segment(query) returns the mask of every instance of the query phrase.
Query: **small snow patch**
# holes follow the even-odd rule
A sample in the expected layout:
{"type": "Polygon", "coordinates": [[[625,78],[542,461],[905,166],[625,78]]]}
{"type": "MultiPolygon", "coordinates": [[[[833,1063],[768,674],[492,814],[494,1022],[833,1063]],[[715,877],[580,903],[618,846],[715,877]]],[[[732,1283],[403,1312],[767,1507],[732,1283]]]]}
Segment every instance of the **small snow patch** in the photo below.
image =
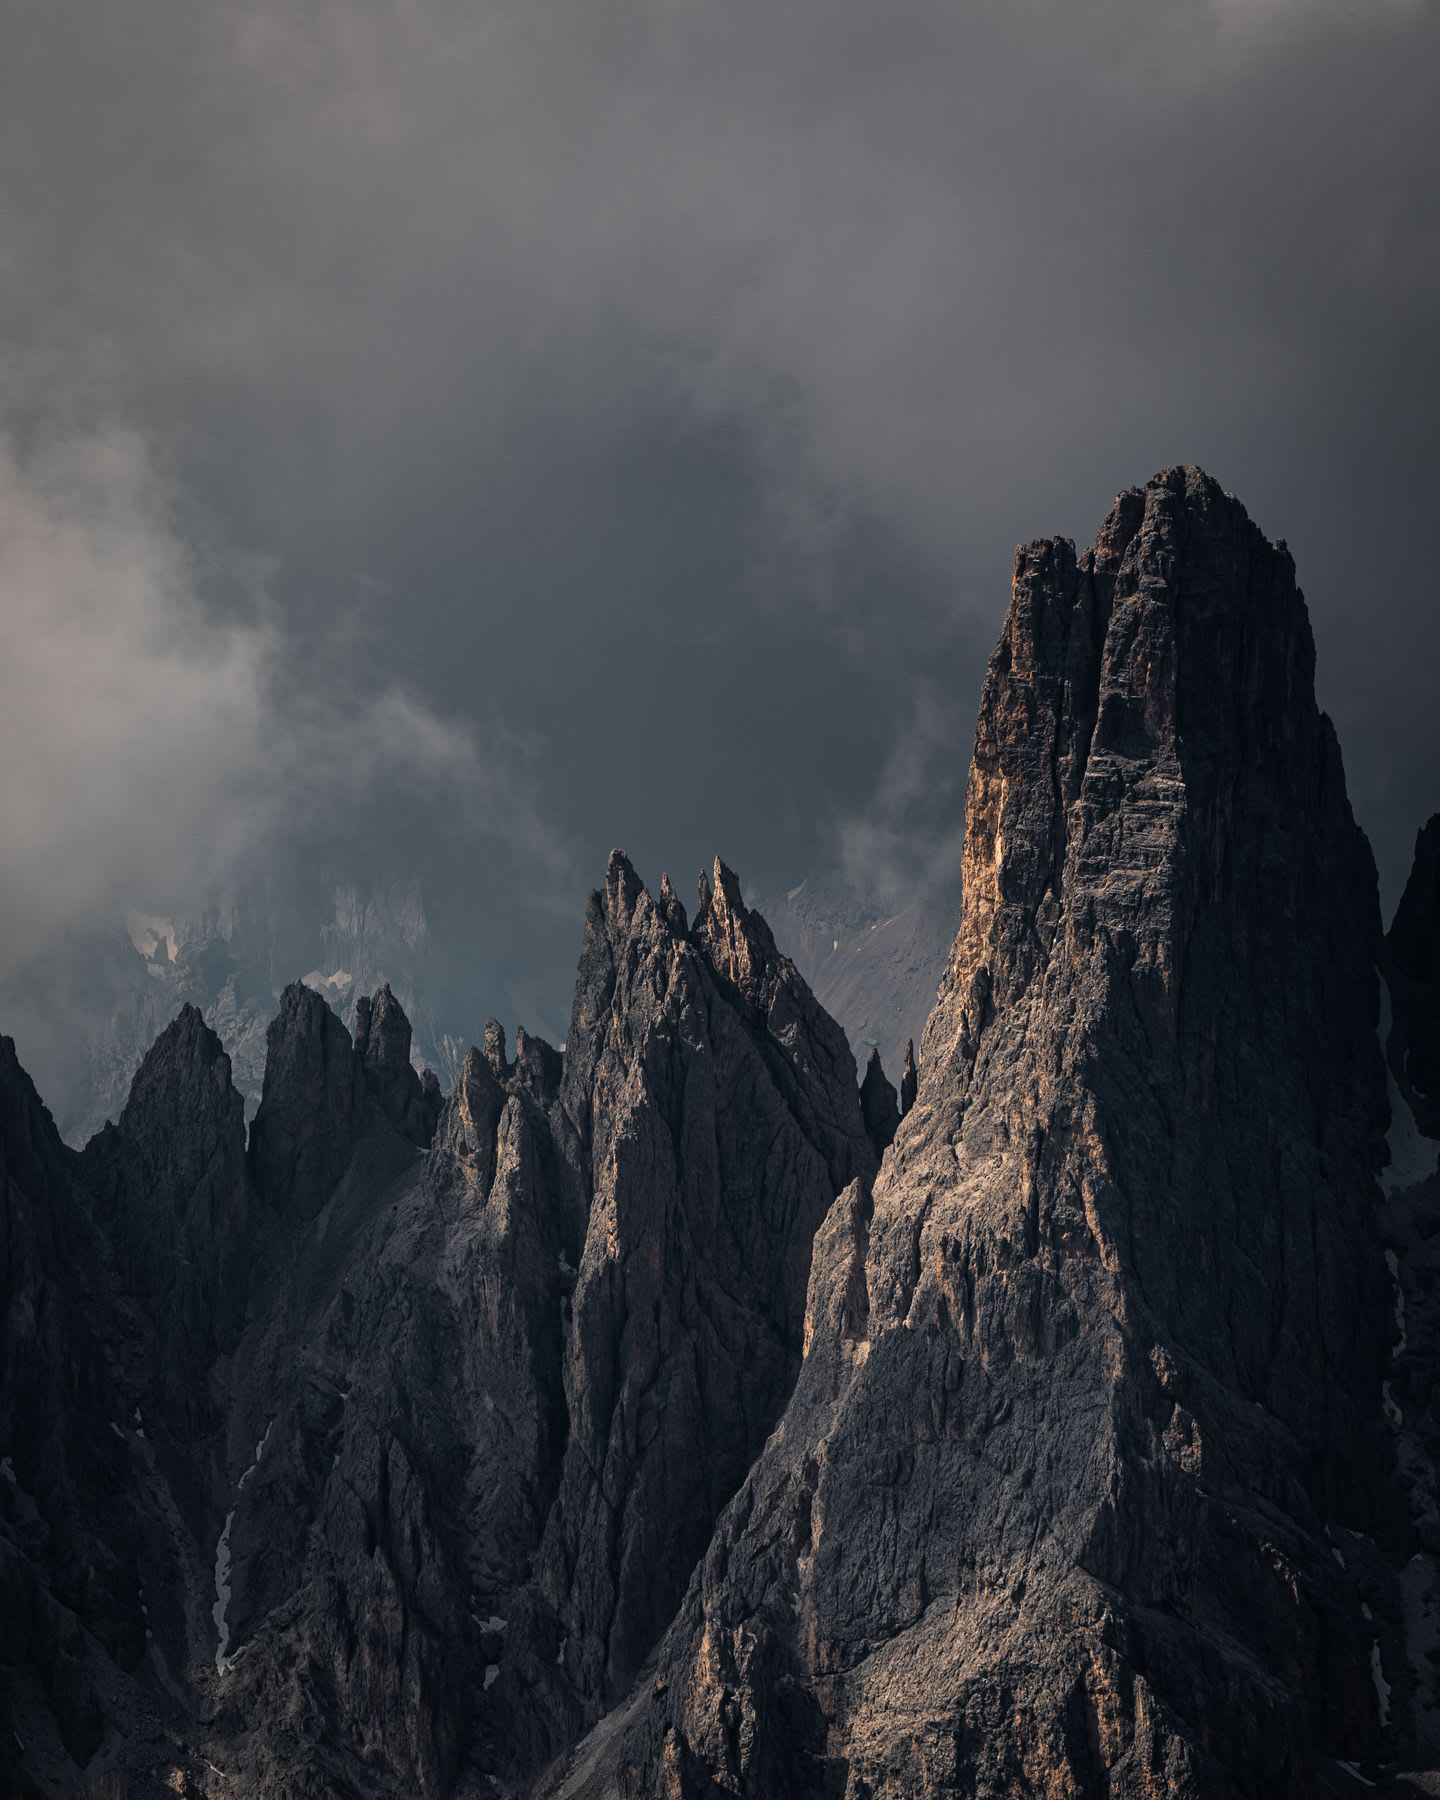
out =
{"type": "Polygon", "coordinates": [[[498,1677],[501,1668],[497,1663],[485,1666],[483,1685],[485,1690],[489,1689],[498,1677]]]}
{"type": "Polygon", "coordinates": [[[114,1422],[110,1422],[110,1429],[114,1435],[123,1442],[124,1440],[124,1433],[120,1426],[114,1422]]]}
{"type": "Polygon", "coordinates": [[[351,972],[343,969],[337,969],[333,973],[327,974],[317,968],[301,978],[303,985],[337,998],[351,987],[353,980],[351,972]]]}
{"type": "Polygon", "coordinates": [[[1332,1546],[1332,1555],[1338,1564],[1342,1569],[1346,1568],[1345,1560],[1339,1548],[1332,1546]]]}
{"type": "Polygon", "coordinates": [[[1378,1637],[1372,1644],[1371,1655],[1371,1671],[1377,1695],[1380,1724],[1382,1728],[1387,1727],[1389,1722],[1391,1687],[1385,1678],[1382,1665],[1379,1641],[1378,1637]]]}
{"type": "Polygon", "coordinates": [[[0,1460],[0,1477],[4,1478],[12,1488],[18,1487],[18,1481],[13,1466],[12,1459],[8,1455],[0,1460]]]}
{"type": "Polygon", "coordinates": [[[1363,1775],[1355,1763],[1337,1759],[1337,1766],[1343,1769],[1356,1780],[1368,1788],[1375,1788],[1375,1783],[1363,1775]]]}

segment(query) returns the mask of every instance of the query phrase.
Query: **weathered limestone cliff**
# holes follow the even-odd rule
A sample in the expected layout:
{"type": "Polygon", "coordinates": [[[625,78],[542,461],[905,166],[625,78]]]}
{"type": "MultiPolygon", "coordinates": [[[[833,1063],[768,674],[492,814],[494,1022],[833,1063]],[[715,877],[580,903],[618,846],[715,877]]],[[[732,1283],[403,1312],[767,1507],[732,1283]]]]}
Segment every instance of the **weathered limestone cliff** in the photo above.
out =
{"type": "Polygon", "coordinates": [[[806,1363],[784,1420],[721,1522],[648,1682],[555,1775],[565,1795],[779,1796],[1309,1796],[1354,1785],[1337,1760],[1382,1755],[1389,1718],[1368,1615],[1393,1601],[1393,1584],[1368,1542],[1382,1527],[1390,1446],[1381,1404],[1392,1327],[1374,1201],[1385,1101],[1376,1039],[1378,922],[1373,864],[1348,807],[1335,737],[1313,701],[1311,635],[1289,556],[1199,471],[1174,469],[1120,498],[1090,552],[1042,541],[1018,553],[1009,618],[986,679],[970,779],[961,928],[922,1049],[918,1089],[873,1193],[849,1192],[821,1227],[811,1276],[806,1363]]]}

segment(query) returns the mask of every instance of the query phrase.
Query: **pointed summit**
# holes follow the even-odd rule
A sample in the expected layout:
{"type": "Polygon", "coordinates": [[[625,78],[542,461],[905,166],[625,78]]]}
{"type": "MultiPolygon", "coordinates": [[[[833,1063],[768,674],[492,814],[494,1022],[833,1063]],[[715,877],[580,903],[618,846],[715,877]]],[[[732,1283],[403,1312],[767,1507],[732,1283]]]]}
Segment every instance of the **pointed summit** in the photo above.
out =
{"type": "Polygon", "coordinates": [[[604,891],[604,904],[611,917],[621,922],[627,922],[642,897],[648,901],[649,897],[625,851],[616,848],[608,858],[604,891]]]}
{"type": "Polygon", "coordinates": [[[399,1132],[420,1147],[427,1148],[432,1138],[437,1110],[411,1061],[412,1030],[404,1009],[385,982],[372,998],[361,997],[356,1003],[354,1052],[370,1102],[399,1132]]]}
{"type": "Polygon", "coordinates": [[[346,1169],[361,1127],[365,1088],[348,1030],[316,991],[296,981],[283,990],[279,1014],[269,1027],[262,1099],[251,1128],[248,1160],[258,1189],[270,1204],[297,1220],[308,1221],[319,1213],[346,1169]]]}
{"type": "Polygon", "coordinates": [[[657,906],[629,866],[612,860],[604,892],[590,903],[558,1101],[554,1109],[584,1240],[570,1303],[564,1382],[570,1431],[554,1507],[536,1563],[535,1589],[509,1640],[529,1702],[525,1730],[552,1752],[619,1699],[679,1603],[717,1512],[738,1485],[784,1402],[800,1359],[812,1238],[841,1187],[872,1168],[849,1045],[775,946],[764,921],[744,908],[735,876],[720,863],[690,933],[680,932],[668,883],[657,906]]]}
{"type": "Polygon", "coordinates": [[[702,885],[702,903],[694,922],[692,937],[702,945],[714,971],[743,990],[752,988],[781,960],[775,942],[763,917],[745,906],[737,876],[717,856],[713,866],[713,884],[702,885]]]}
{"type": "Polygon", "coordinates": [[[895,1089],[884,1074],[878,1047],[872,1047],[860,1090],[860,1103],[865,1126],[878,1163],[893,1140],[899,1124],[900,1114],[895,1089]]]}
{"type": "Polygon", "coordinates": [[[683,937],[687,934],[689,928],[685,910],[679,899],[668,874],[662,874],[660,894],[660,909],[670,929],[675,935],[683,937]]]}
{"type": "Polygon", "coordinates": [[[1020,549],[1007,620],[986,676],[970,770],[960,928],[922,1046],[927,1089],[883,1163],[869,1212],[856,1198],[827,1217],[812,1270],[807,1353],[790,1405],[719,1526],[636,1712],[617,1721],[567,1792],[579,1800],[620,1792],[811,1794],[833,1769],[847,1792],[1309,1797],[1332,1787],[1335,1762],[1379,1753],[1388,1681],[1406,1679],[1398,1634],[1330,1539],[1384,1535],[1391,1454],[1381,1392],[1395,1324],[1372,1202],[1385,1099],[1375,1038],[1377,911],[1373,862],[1350,813],[1334,734],[1314,703],[1311,632],[1290,559],[1200,470],[1172,469],[1118,499],[1090,552],[1057,538],[1020,549]],[[895,1558],[856,1567],[880,1520],[895,1558]]]}
{"type": "Polygon", "coordinates": [[[899,1098],[901,1117],[907,1115],[915,1103],[918,1091],[918,1073],[916,1064],[913,1040],[907,1040],[899,1098]]]}
{"type": "Polygon", "coordinates": [[[84,1176],[97,1197],[97,1213],[107,1229],[128,1288],[152,1313],[169,1348],[205,1361],[232,1342],[244,1320],[246,1247],[248,1223],[244,1104],[232,1081],[230,1059],[196,1007],[187,1004],[156,1040],[137,1072],[119,1122],[94,1138],[83,1153],[84,1176]]]}

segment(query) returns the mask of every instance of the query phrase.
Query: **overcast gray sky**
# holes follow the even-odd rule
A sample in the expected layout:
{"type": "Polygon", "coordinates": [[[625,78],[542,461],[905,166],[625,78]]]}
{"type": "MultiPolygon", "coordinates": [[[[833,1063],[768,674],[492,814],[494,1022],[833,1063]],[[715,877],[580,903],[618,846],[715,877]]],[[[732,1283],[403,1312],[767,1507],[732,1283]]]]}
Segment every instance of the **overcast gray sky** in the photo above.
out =
{"type": "Polygon", "coordinates": [[[0,928],[11,954],[97,904],[174,905],[230,858],[281,834],[390,845],[423,865],[441,835],[453,898],[473,890],[478,928],[569,969],[584,895],[613,843],[683,883],[718,848],[753,887],[778,888],[837,861],[890,894],[951,855],[981,671],[1003,615],[1014,543],[1058,531],[1088,542],[1115,491],[1179,460],[1206,465],[1295,556],[1316,622],[1322,699],[1339,724],[1353,796],[1393,898],[1417,823],[1440,804],[1436,376],[1440,283],[1440,15],[1426,0],[1003,0],[225,0],[0,0],[0,750],[7,873],[0,928]]]}

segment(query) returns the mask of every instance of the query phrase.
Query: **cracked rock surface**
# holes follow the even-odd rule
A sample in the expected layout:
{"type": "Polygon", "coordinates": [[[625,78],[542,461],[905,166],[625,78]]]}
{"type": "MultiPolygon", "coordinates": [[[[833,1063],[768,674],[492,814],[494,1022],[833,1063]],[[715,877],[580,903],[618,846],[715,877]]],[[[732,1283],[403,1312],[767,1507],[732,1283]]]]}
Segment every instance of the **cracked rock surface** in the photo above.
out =
{"type": "Polygon", "coordinates": [[[1119,497],[1090,550],[1054,539],[1022,547],[975,729],[958,929],[935,1009],[895,1091],[875,1056],[860,1084],[850,1048],[722,862],[702,877],[693,920],[667,878],[653,894],[620,851],[589,901],[565,1048],[480,1020],[447,1094],[413,1067],[411,1024],[388,986],[354,1005],[354,1036],[312,987],[283,990],[249,1137],[228,1057],[194,1008],[183,1009],[144,1058],[121,1116],[79,1153],[65,1146],[6,1038],[0,1047],[0,1792],[97,1800],[400,1800],[560,1800],[1238,1799],[1440,1792],[1440,1408],[1440,1132],[1432,1051],[1440,1024],[1440,821],[1424,828],[1402,907],[1382,940],[1372,859],[1350,812],[1335,734],[1315,705],[1311,632],[1289,555],[1198,469],[1172,469],[1119,497]]]}

